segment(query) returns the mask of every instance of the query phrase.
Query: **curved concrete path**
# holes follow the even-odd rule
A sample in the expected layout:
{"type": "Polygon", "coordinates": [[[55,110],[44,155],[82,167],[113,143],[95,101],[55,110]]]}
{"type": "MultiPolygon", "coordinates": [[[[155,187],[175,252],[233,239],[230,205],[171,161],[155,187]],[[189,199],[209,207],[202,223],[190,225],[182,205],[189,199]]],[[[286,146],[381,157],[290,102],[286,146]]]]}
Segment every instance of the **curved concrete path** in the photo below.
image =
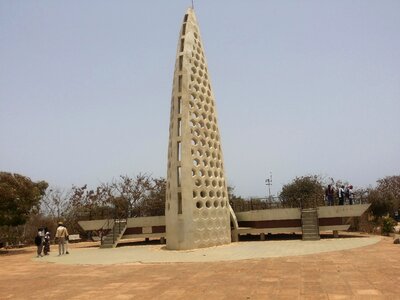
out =
{"type": "Polygon", "coordinates": [[[274,257],[296,256],[343,250],[367,246],[376,243],[382,239],[378,236],[364,237],[325,239],[317,241],[303,241],[299,240],[279,241],[264,241],[242,242],[210,248],[199,249],[187,251],[176,251],[166,250],[164,245],[150,245],[128,246],[111,249],[85,248],[81,249],[73,249],[69,255],[57,256],[55,253],[57,247],[53,247],[52,255],[41,258],[34,258],[33,261],[42,261],[62,264],[81,265],[88,265],[97,264],[101,265],[120,264],[151,263],[169,263],[192,262],[208,262],[231,261],[251,259],[260,259],[274,257]]]}

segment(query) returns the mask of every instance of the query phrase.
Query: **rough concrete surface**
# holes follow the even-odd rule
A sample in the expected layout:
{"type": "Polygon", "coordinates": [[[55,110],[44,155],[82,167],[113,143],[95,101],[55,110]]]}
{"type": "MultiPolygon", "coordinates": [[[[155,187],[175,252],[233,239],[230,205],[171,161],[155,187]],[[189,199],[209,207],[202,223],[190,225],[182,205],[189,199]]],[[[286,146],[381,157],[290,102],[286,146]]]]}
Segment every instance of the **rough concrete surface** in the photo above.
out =
{"type": "MultiPolygon", "coordinates": [[[[331,249],[334,251],[300,255],[229,261],[166,263],[145,263],[73,265],[61,262],[68,256],[60,257],[60,263],[44,262],[49,259],[36,259],[33,247],[0,255],[0,299],[179,299],[400,299],[399,289],[400,271],[399,245],[395,245],[392,238],[384,237],[378,241],[367,237],[363,239],[377,242],[351,249],[331,249]]],[[[257,242],[246,243],[253,245],[282,244],[280,249],[310,242],[292,241],[273,241],[257,242]]],[[[93,248],[77,249],[88,244],[72,244],[70,257],[76,257],[77,262],[81,253],[88,252],[103,251],[93,248]]],[[[135,246],[113,249],[117,251],[135,250],[135,246]]],[[[50,259],[57,258],[53,247],[50,259]]],[[[320,240],[321,244],[329,240],[320,240]]],[[[114,255],[111,248],[109,254],[114,255]]]]}

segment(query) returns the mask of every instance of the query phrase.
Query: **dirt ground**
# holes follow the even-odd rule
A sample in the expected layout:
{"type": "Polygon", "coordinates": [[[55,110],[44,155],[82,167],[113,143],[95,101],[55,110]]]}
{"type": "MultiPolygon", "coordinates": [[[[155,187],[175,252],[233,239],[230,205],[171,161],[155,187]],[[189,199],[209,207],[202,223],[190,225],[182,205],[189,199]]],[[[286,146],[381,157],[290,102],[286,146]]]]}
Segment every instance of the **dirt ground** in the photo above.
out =
{"type": "MultiPolygon", "coordinates": [[[[143,264],[101,265],[67,265],[34,261],[35,251],[33,247],[11,251],[0,255],[0,299],[400,299],[400,245],[393,244],[393,238],[385,237],[378,243],[370,246],[340,251],[310,255],[229,262],[143,264]]],[[[86,247],[93,244],[80,243],[72,245],[71,252],[76,247],[86,247]]]]}

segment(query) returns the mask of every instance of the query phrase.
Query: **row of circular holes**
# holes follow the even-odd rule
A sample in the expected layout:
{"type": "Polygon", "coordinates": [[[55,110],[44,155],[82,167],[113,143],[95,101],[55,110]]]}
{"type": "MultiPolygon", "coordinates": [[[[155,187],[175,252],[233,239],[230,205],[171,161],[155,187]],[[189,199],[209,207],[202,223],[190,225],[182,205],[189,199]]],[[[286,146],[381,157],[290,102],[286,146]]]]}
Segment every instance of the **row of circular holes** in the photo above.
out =
{"type": "Polygon", "coordinates": [[[207,128],[208,130],[212,130],[211,129],[215,132],[217,132],[217,128],[216,124],[207,120],[199,120],[198,123],[195,119],[191,119],[189,122],[189,126],[192,127],[196,127],[198,124],[198,126],[200,129],[207,128]]]}
{"type": "Polygon", "coordinates": [[[213,131],[212,130],[210,134],[208,130],[193,129],[195,130],[191,129],[192,133],[198,138],[201,138],[202,136],[207,139],[210,138],[212,140],[219,141],[219,135],[213,131]]]}
{"type": "MultiPolygon", "coordinates": [[[[226,206],[226,201],[224,200],[220,201],[216,200],[213,203],[214,207],[217,208],[219,207],[219,204],[222,208],[226,206]]],[[[196,202],[196,207],[199,209],[201,209],[204,205],[203,201],[200,200],[196,202]]],[[[207,200],[205,204],[206,209],[207,208],[211,208],[212,206],[212,204],[210,200],[207,200]]]]}
{"type": "Polygon", "coordinates": [[[192,155],[195,155],[201,157],[204,155],[208,158],[212,157],[211,158],[220,160],[221,158],[221,154],[216,151],[212,151],[206,150],[205,149],[204,154],[202,149],[192,149],[191,151],[192,155]]]}
{"type": "MultiPolygon", "coordinates": [[[[207,175],[210,179],[212,177],[219,178],[217,177],[223,178],[223,173],[220,169],[220,171],[216,170],[212,171],[213,170],[209,170],[207,171],[207,175]]],[[[198,170],[198,173],[196,169],[192,169],[192,177],[194,177],[198,174],[199,177],[205,177],[206,175],[206,171],[203,169],[198,170]]]]}
{"type": "MultiPolygon", "coordinates": [[[[211,198],[215,197],[215,196],[219,198],[222,196],[224,199],[225,197],[225,191],[222,191],[221,193],[221,189],[215,189],[215,190],[211,190],[208,192],[208,196],[211,198]],[[214,191],[216,190],[216,192],[214,191]]],[[[200,197],[202,198],[206,198],[207,194],[207,192],[203,190],[201,190],[199,194],[200,197]]],[[[198,194],[199,193],[195,190],[193,190],[193,198],[197,198],[198,194]]],[[[198,187],[202,186],[196,184],[197,182],[195,183],[198,187]]],[[[220,186],[221,188],[223,187],[221,186],[220,186]]]]}
{"type": "Polygon", "coordinates": [[[200,139],[200,142],[196,139],[198,138],[192,138],[191,143],[193,146],[197,146],[200,143],[201,146],[204,147],[205,147],[207,144],[209,148],[220,149],[220,146],[218,142],[214,142],[214,144],[210,139],[207,143],[206,140],[204,138],[200,139]]]}
{"type": "MultiPolygon", "coordinates": [[[[218,161],[215,162],[212,160],[203,159],[202,161],[202,165],[205,167],[210,166],[212,169],[215,165],[216,168],[224,167],[223,166],[222,162],[218,161]]],[[[193,160],[193,164],[195,167],[199,167],[200,165],[200,159],[196,158],[194,159],[193,160]]]]}

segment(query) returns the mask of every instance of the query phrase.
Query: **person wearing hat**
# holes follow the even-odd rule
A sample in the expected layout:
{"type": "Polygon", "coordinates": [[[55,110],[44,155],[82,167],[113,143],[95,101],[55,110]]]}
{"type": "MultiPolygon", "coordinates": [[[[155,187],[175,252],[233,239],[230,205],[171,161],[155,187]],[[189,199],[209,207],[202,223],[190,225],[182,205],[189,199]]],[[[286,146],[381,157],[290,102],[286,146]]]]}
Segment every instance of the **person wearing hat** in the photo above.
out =
{"type": "Polygon", "coordinates": [[[58,225],[56,232],[56,236],[55,236],[58,241],[59,249],[59,256],[65,254],[65,240],[68,235],[68,233],[67,229],[63,224],[62,222],[59,222],[58,225]]]}

